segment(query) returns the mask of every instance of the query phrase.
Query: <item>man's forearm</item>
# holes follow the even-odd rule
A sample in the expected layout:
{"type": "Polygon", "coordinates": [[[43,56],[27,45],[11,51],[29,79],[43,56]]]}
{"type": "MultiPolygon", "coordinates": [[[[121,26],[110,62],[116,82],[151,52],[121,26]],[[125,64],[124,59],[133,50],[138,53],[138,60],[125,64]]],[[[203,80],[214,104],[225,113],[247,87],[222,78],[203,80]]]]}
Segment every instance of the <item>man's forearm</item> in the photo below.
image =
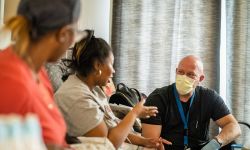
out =
{"type": "Polygon", "coordinates": [[[219,142],[222,143],[222,146],[226,145],[237,138],[239,135],[240,137],[241,131],[239,124],[237,123],[236,123],[233,122],[228,124],[224,127],[223,127],[222,131],[216,136],[219,142]]]}

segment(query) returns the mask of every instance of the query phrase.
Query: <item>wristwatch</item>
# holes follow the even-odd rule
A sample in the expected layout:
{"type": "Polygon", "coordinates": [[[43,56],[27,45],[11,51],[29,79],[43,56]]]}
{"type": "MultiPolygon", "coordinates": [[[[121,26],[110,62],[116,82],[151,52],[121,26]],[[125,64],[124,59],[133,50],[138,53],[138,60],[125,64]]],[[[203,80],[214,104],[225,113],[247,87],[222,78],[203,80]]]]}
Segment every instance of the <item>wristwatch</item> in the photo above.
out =
{"type": "Polygon", "coordinates": [[[220,143],[217,137],[214,138],[216,142],[220,145],[221,148],[222,144],[221,141],[220,143]]]}

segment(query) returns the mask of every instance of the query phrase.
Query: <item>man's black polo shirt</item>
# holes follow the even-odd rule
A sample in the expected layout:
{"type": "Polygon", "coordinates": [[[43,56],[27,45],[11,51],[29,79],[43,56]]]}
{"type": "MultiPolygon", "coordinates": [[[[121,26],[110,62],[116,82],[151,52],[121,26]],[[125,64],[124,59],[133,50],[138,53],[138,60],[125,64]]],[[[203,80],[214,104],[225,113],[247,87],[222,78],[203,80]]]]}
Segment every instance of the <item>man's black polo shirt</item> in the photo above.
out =
{"type": "MultiPolygon", "coordinates": [[[[230,112],[223,100],[215,91],[199,86],[197,86],[195,90],[195,95],[193,103],[190,109],[189,116],[188,125],[189,131],[188,135],[189,145],[192,149],[199,149],[203,146],[208,142],[208,132],[210,120],[211,117],[215,121],[231,113],[230,112]]],[[[173,90],[174,84],[168,86],[157,89],[150,94],[146,101],[145,106],[154,106],[158,107],[159,112],[156,117],[151,117],[148,119],[142,119],[142,123],[158,125],[162,125],[161,137],[172,142],[174,144],[171,146],[165,146],[166,149],[171,150],[169,149],[178,150],[183,150],[183,143],[184,127],[176,102],[173,90]]],[[[187,104],[182,103],[185,112],[187,112],[187,107],[185,111],[185,105],[187,106],[187,104]]]]}

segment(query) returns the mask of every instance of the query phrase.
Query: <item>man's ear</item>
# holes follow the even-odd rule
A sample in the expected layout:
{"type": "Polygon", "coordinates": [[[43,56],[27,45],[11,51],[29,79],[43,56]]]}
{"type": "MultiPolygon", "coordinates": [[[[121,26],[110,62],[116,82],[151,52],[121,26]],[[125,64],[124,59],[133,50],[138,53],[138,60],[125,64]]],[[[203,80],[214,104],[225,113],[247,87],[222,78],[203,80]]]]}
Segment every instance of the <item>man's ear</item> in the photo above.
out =
{"type": "Polygon", "coordinates": [[[200,77],[199,82],[202,82],[205,78],[206,77],[202,74],[200,77]]]}

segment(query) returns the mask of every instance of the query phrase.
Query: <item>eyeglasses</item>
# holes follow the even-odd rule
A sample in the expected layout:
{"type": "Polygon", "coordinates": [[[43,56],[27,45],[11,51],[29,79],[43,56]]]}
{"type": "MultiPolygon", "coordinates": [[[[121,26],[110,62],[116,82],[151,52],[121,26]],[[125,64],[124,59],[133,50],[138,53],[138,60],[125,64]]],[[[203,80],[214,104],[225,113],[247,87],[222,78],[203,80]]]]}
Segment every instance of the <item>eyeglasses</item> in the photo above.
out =
{"type": "Polygon", "coordinates": [[[181,75],[185,75],[190,78],[193,79],[195,79],[199,76],[197,75],[193,72],[185,72],[184,70],[180,69],[177,68],[176,70],[176,74],[181,75]]]}

